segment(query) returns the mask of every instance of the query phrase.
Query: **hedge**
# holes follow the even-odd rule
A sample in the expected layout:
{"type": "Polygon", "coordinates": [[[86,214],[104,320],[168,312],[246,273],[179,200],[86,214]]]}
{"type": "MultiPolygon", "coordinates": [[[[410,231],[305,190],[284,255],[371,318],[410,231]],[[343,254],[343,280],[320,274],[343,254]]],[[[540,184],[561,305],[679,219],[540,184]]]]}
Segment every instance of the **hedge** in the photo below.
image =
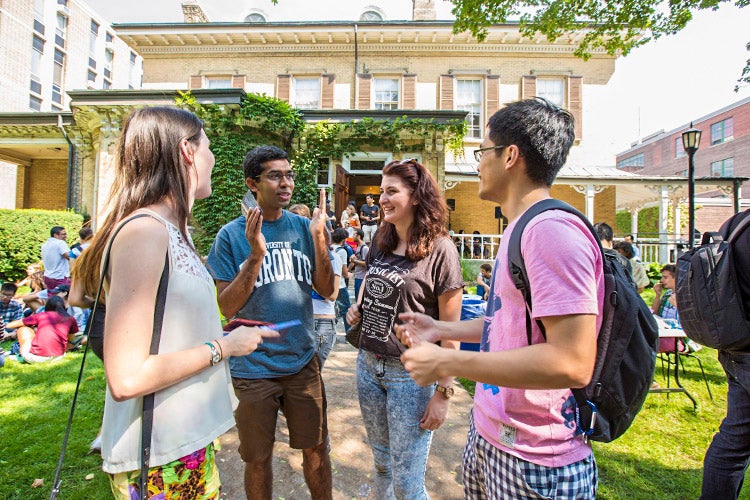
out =
{"type": "Polygon", "coordinates": [[[78,233],[83,223],[83,217],[79,214],[69,211],[55,211],[31,209],[9,210],[0,208],[0,280],[4,282],[9,281],[18,281],[26,276],[26,267],[41,260],[40,246],[50,237],[50,229],[55,226],[61,226],[67,229],[69,246],[78,240],[78,233]]]}

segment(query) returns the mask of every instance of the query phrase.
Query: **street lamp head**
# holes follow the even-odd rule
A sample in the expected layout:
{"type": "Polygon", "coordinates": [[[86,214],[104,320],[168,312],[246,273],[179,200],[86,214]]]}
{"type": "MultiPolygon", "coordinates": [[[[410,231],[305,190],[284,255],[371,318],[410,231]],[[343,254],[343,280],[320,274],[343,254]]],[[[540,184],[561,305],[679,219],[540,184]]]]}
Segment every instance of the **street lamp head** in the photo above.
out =
{"type": "Polygon", "coordinates": [[[683,147],[685,151],[689,154],[694,154],[698,150],[700,142],[701,135],[701,131],[693,127],[692,121],[689,129],[682,133],[682,137],[683,147]]]}

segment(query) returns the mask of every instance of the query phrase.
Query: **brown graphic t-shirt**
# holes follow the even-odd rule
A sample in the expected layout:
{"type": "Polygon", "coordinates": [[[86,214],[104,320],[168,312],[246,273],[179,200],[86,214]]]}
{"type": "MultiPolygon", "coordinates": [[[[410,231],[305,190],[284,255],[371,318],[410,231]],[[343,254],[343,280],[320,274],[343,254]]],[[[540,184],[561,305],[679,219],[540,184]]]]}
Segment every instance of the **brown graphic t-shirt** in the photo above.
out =
{"type": "Polygon", "coordinates": [[[462,288],[463,282],[458,252],[451,239],[446,236],[436,240],[430,255],[419,261],[412,261],[403,256],[382,252],[373,245],[367,259],[367,273],[365,277],[362,307],[362,322],[360,347],[375,354],[391,357],[399,357],[404,348],[393,331],[393,325],[400,322],[397,317],[401,312],[420,312],[438,319],[438,297],[449,291],[462,288]]]}

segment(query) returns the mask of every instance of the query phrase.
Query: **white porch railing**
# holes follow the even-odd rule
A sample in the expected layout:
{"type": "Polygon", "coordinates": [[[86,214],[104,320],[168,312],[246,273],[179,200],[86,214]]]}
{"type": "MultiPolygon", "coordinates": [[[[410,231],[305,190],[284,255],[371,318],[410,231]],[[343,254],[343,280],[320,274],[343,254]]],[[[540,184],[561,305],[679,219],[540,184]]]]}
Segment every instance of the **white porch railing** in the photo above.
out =
{"type": "Polygon", "coordinates": [[[461,257],[468,260],[494,260],[497,253],[502,235],[496,234],[460,234],[456,233],[452,236],[461,257]]]}
{"type": "MultiPolygon", "coordinates": [[[[460,234],[454,233],[452,237],[461,257],[466,260],[494,260],[498,251],[502,235],[496,234],[460,234]]],[[[664,243],[657,238],[642,238],[636,244],[640,251],[642,262],[647,264],[652,263],[675,263],[678,256],[687,249],[687,241],[671,239],[664,243]],[[660,262],[661,249],[665,244],[669,258],[667,262],[660,262]]],[[[615,241],[621,241],[617,237],[615,241]]]]}

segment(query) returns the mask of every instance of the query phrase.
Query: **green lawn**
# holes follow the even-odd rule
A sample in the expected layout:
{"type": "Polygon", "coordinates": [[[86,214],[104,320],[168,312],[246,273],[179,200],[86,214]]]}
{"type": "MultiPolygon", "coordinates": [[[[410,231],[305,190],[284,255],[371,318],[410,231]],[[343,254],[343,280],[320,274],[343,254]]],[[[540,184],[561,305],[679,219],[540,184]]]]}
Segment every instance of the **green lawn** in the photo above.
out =
{"type": "MultiPolygon", "coordinates": [[[[696,414],[691,403],[683,394],[651,394],[633,425],[624,436],[612,443],[594,443],[600,474],[599,499],[693,499],[699,496],[703,455],[725,412],[726,382],[714,350],[705,348],[698,353],[706,369],[715,401],[710,401],[695,360],[686,360],[687,374],[681,379],[700,404],[696,414]]],[[[0,499],[46,499],[49,495],[81,359],[81,353],[69,353],[63,361],[44,365],[30,365],[8,360],[0,371],[0,427],[3,436],[0,442],[0,499]],[[44,488],[31,489],[31,485],[36,478],[44,479],[44,488]]],[[[109,498],[108,478],[100,471],[100,457],[85,454],[100,424],[104,395],[104,378],[102,364],[95,356],[89,355],[65,462],[61,499],[109,498]],[[93,480],[84,479],[93,473],[93,480]]],[[[664,387],[666,382],[657,363],[656,380],[664,387]]],[[[746,486],[741,499],[750,500],[750,486],[746,486]]],[[[10,343],[4,342],[2,347],[9,351],[10,343]]]]}
{"type": "MultiPolygon", "coordinates": [[[[0,443],[0,499],[47,499],[50,493],[82,357],[82,352],[68,353],[63,360],[47,364],[31,365],[7,359],[4,367],[0,369],[0,428],[2,432],[0,443]],[[44,487],[31,488],[34,479],[43,479],[44,487]]],[[[101,470],[101,458],[97,455],[87,455],[89,445],[99,429],[104,400],[105,383],[102,363],[89,351],[62,474],[63,480],[60,499],[97,499],[111,497],[108,478],[101,470]],[[88,474],[93,474],[93,479],[85,479],[88,474]]],[[[2,346],[8,353],[11,342],[3,342],[2,346]]]]}

